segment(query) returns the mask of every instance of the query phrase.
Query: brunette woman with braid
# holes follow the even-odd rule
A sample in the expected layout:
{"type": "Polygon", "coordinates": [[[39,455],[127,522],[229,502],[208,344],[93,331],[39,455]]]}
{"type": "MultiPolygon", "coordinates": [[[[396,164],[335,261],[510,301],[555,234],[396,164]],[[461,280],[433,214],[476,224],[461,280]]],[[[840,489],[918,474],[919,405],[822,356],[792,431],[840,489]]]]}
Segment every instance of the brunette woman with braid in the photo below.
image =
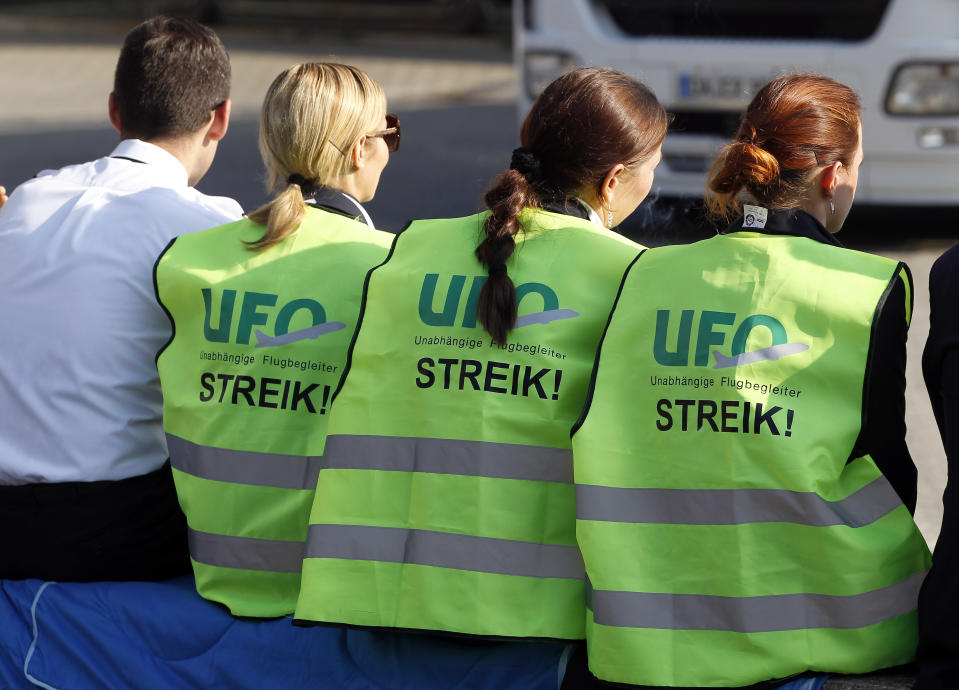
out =
{"type": "Polygon", "coordinates": [[[648,194],[669,120],[650,89],[629,76],[608,69],[582,68],[558,78],[535,102],[521,129],[521,147],[484,197],[489,211],[463,218],[416,221],[397,237],[388,260],[369,275],[360,327],[352,347],[348,368],[337,394],[311,518],[296,619],[500,638],[583,639],[586,614],[585,576],[574,533],[575,501],[568,430],[581,410],[596,346],[626,268],[643,249],[612,231],[648,194]]]}
{"type": "Polygon", "coordinates": [[[279,617],[293,612],[299,587],[299,570],[314,487],[322,456],[330,394],[341,373],[358,312],[365,273],[385,258],[392,236],[375,230],[361,203],[372,198],[390,153],[399,147],[399,122],[387,112],[383,88],[360,69],[342,64],[310,63],[291,66],[274,80],[263,102],[259,146],[276,197],[245,220],[176,239],[159,259],[155,271],[157,295],[174,325],[173,337],[157,359],[164,399],[164,422],[178,496],[190,529],[190,550],[199,594],[226,605],[236,616],[279,617]]]}
{"type": "Polygon", "coordinates": [[[709,204],[728,224],[718,236],[689,245],[648,250],[630,267],[597,356],[588,406],[572,437],[577,493],[577,535],[592,589],[588,631],[589,669],[603,681],[661,687],[820,688],[827,673],[859,673],[910,662],[916,653],[916,597],[929,563],[929,551],[911,516],[916,500],[916,472],[904,439],[905,345],[912,304],[910,274],[903,263],[844,248],[835,237],[853,204],[863,152],[859,101],[851,89],[824,76],[796,74],[775,79],[755,94],[733,142],[722,150],[709,178],[709,204]]]}

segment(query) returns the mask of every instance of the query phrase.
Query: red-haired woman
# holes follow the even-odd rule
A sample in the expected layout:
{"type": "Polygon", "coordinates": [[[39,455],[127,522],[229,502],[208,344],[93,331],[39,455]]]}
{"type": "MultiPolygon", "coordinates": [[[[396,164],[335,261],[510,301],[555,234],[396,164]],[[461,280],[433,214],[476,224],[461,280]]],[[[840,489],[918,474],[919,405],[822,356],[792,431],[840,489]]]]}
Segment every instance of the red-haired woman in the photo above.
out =
{"type": "Polygon", "coordinates": [[[575,540],[575,506],[569,431],[581,409],[595,350],[625,270],[642,249],[612,231],[648,194],[669,119],[653,94],[633,78],[613,70],[584,68],[560,77],[543,92],[525,120],[510,169],[501,174],[484,198],[490,211],[465,218],[417,221],[397,237],[388,260],[369,275],[360,327],[335,402],[311,519],[296,619],[502,637],[583,639],[586,603],[583,566],[575,540]]]}
{"type": "Polygon", "coordinates": [[[904,264],[844,248],[835,238],[854,200],[862,151],[859,99],[848,87],[820,75],[783,75],[762,88],[750,104],[734,141],[721,152],[709,179],[711,209],[731,222],[718,236],[690,245],[649,250],[630,268],[600,348],[587,409],[573,437],[579,539],[591,588],[591,617],[587,624],[590,669],[603,680],[658,686],[739,687],[761,682],[776,688],[792,676],[814,672],[864,672],[911,661],[916,645],[916,596],[929,562],[927,548],[911,517],[916,495],[916,472],[904,441],[905,338],[911,309],[911,279],[904,264]]]}

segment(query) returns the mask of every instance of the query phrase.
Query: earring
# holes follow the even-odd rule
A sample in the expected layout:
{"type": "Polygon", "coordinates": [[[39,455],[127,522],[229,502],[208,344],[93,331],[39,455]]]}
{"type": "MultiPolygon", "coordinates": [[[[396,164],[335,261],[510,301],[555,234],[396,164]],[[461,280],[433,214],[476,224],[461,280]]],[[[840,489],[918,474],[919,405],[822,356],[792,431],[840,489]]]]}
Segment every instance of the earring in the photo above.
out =
{"type": "Polygon", "coordinates": [[[835,207],[834,201],[831,197],[829,200],[829,206],[831,215],[835,215],[836,210],[835,207]]]}
{"type": "Polygon", "coordinates": [[[613,213],[611,209],[607,209],[606,220],[606,227],[608,228],[612,228],[613,220],[613,213]]]}

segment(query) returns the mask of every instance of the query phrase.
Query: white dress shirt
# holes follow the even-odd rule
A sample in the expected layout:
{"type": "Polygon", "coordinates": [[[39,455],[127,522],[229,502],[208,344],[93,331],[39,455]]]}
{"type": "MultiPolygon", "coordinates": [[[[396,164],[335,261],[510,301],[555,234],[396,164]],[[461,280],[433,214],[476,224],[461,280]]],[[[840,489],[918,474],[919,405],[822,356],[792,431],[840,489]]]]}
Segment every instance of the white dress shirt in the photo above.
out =
{"type": "Polygon", "coordinates": [[[162,424],[162,403],[154,356],[171,335],[170,323],[155,299],[151,273],[155,260],[173,237],[234,221],[242,216],[240,205],[228,198],[207,196],[188,186],[188,172],[173,155],[154,145],[138,140],[123,140],[108,157],[43,173],[16,188],[0,215],[0,484],[117,480],[155,471],[168,459],[162,424]]]}

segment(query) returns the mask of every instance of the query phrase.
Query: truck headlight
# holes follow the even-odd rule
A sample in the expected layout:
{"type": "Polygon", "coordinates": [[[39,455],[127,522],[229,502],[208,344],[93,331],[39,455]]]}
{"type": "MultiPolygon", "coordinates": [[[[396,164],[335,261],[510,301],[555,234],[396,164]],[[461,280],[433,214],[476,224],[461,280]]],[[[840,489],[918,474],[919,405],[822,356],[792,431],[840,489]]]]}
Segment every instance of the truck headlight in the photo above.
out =
{"type": "Polygon", "coordinates": [[[527,52],[524,57],[524,84],[530,98],[535,100],[539,95],[550,83],[563,74],[579,66],[579,62],[571,54],[551,52],[527,52]]]}
{"type": "Polygon", "coordinates": [[[886,99],[886,111],[893,115],[916,116],[939,116],[959,114],[959,62],[913,63],[900,66],[893,75],[886,99]]]}
{"type": "Polygon", "coordinates": [[[929,149],[935,149],[955,146],[959,146],[959,128],[955,127],[940,127],[923,127],[918,129],[917,134],[917,144],[920,148],[929,149]]]}

